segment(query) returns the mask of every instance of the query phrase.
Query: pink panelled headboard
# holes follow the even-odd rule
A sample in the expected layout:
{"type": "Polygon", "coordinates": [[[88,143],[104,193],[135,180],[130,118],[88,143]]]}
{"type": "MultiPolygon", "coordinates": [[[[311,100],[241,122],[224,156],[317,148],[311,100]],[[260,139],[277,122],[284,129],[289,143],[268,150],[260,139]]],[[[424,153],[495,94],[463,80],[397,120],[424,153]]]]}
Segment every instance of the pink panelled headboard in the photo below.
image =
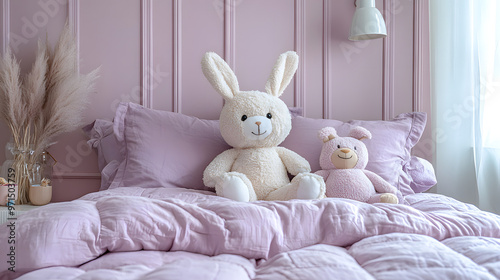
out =
{"type": "MultiPolygon", "coordinates": [[[[430,112],[428,30],[428,0],[377,0],[376,4],[386,19],[388,34],[386,39],[356,42],[347,41],[350,24],[355,7],[354,0],[335,1],[331,0],[132,0],[3,0],[0,11],[2,25],[0,46],[3,52],[9,44],[18,58],[22,59],[23,71],[28,70],[34,60],[37,38],[45,38],[46,34],[51,42],[55,42],[67,17],[79,41],[80,71],[85,73],[101,65],[101,75],[85,116],[85,122],[89,123],[97,118],[112,119],[117,105],[120,101],[133,101],[150,108],[166,110],[209,119],[216,119],[223,104],[222,98],[214,91],[201,72],[200,61],[205,51],[214,51],[223,56],[236,72],[242,90],[263,90],[271,68],[278,55],[286,50],[295,50],[300,56],[299,68],[292,84],[281,98],[290,106],[302,107],[306,117],[346,120],[353,119],[389,119],[400,113],[412,111],[430,112]]],[[[87,147],[85,135],[78,130],[60,138],[50,151],[58,161],[56,170],[60,176],[54,180],[53,201],[71,200],[99,188],[99,177],[95,153],[87,147]]],[[[414,153],[432,160],[432,144],[429,124],[426,134],[414,153]]],[[[0,133],[0,148],[9,140],[5,133],[0,133]]],[[[0,152],[0,165],[4,160],[4,154],[0,152]]],[[[6,126],[0,123],[0,129],[6,132],[6,126]]]]}

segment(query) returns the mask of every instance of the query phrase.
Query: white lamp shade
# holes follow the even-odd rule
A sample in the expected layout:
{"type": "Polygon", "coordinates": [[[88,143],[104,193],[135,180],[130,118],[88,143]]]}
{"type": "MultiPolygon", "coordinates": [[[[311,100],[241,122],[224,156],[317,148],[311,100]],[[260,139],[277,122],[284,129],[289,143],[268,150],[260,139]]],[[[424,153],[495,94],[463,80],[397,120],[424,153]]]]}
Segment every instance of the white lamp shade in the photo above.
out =
{"type": "Polygon", "coordinates": [[[386,29],[385,22],[380,12],[375,6],[375,0],[356,0],[356,10],[354,14],[350,30],[349,39],[353,41],[374,39],[386,37],[387,33],[386,29]]]}

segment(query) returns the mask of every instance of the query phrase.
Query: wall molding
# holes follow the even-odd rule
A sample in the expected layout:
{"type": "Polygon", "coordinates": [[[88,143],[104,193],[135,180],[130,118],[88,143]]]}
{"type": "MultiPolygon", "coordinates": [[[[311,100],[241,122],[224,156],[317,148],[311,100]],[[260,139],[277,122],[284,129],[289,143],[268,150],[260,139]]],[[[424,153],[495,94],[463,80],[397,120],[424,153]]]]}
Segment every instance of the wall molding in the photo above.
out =
{"type": "Polygon", "coordinates": [[[413,32],[414,36],[413,40],[414,44],[413,49],[413,89],[412,93],[413,97],[413,105],[412,109],[417,112],[422,111],[423,87],[423,81],[424,73],[423,53],[424,49],[423,44],[423,30],[422,26],[423,22],[424,6],[424,1],[420,0],[414,0],[413,5],[413,32]]]}
{"type": "Polygon", "coordinates": [[[236,24],[235,17],[236,12],[235,11],[235,0],[224,0],[224,55],[224,59],[229,66],[230,66],[233,71],[236,71],[235,66],[236,68],[235,61],[235,28],[236,24]]]}
{"type": "Polygon", "coordinates": [[[55,173],[53,174],[54,179],[97,179],[101,179],[101,174],[99,173],[79,173],[67,172],[69,173],[65,173],[59,174],[55,173]]]}
{"type": "Polygon", "coordinates": [[[383,40],[383,80],[382,93],[383,103],[382,101],[383,119],[388,121],[394,117],[394,62],[395,38],[395,28],[394,24],[395,20],[395,14],[392,10],[392,5],[390,4],[394,2],[390,0],[384,0],[384,13],[387,31],[387,36],[383,40]]]}
{"type": "Polygon", "coordinates": [[[303,115],[306,116],[305,97],[305,85],[306,81],[305,72],[306,61],[305,48],[305,40],[306,36],[305,31],[305,0],[295,0],[294,6],[295,8],[295,26],[294,30],[295,46],[295,50],[299,57],[299,63],[297,71],[295,75],[294,105],[296,107],[302,108],[303,115]]]}
{"type": "Polygon", "coordinates": [[[180,113],[182,112],[181,108],[182,102],[181,98],[182,76],[181,60],[182,34],[182,25],[181,27],[182,19],[181,17],[182,13],[181,6],[182,0],[173,0],[173,112],[180,113]]]}
{"type": "Polygon", "coordinates": [[[77,70],[79,73],[80,69],[80,16],[80,0],[68,0],[68,21],[74,37],[76,41],[77,53],[77,70]]]}
{"type": "Polygon", "coordinates": [[[306,61],[305,48],[305,40],[306,36],[305,31],[305,0],[295,0],[294,6],[295,8],[295,29],[294,27],[295,50],[299,57],[299,63],[297,71],[295,75],[294,96],[294,106],[302,108],[303,115],[306,116],[305,97],[305,85],[306,81],[305,72],[306,61]]]}
{"type": "Polygon", "coordinates": [[[10,0],[2,0],[2,8],[3,6],[2,13],[2,21],[3,19],[2,26],[2,36],[3,40],[2,49],[2,54],[6,53],[9,47],[10,39],[10,0]]]}
{"type": "Polygon", "coordinates": [[[323,0],[323,118],[328,119],[332,118],[331,106],[330,89],[330,71],[331,67],[329,51],[330,51],[330,43],[332,39],[331,37],[330,24],[329,0],[323,0]]]}
{"type": "Polygon", "coordinates": [[[153,108],[153,38],[153,0],[141,0],[141,104],[147,108],[153,108]]]}

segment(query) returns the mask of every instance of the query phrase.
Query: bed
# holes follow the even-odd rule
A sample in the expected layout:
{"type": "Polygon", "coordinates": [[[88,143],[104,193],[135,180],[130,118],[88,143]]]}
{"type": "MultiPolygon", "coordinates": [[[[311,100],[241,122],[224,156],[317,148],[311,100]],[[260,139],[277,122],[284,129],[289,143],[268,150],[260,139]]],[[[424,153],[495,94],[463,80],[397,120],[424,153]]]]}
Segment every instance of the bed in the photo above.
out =
{"type": "Polygon", "coordinates": [[[228,148],[218,132],[218,121],[199,119],[179,114],[148,109],[132,103],[121,103],[113,122],[98,120],[84,129],[90,137],[89,144],[96,148],[102,177],[101,190],[73,201],[48,204],[19,217],[13,230],[5,224],[0,228],[1,266],[1,279],[147,279],[500,279],[500,216],[487,212],[445,196],[423,192],[436,183],[431,164],[410,154],[425,128],[426,116],[422,113],[401,114],[391,121],[340,121],[303,118],[293,109],[292,131],[282,145],[300,154],[310,162],[313,171],[319,169],[318,159],[321,148],[315,133],[322,127],[333,126],[342,134],[353,126],[364,126],[372,132],[373,138],[366,144],[370,154],[368,168],[398,188],[399,204],[369,204],[347,199],[329,198],[314,200],[262,201],[243,203],[216,196],[214,192],[204,187],[201,178],[204,167],[219,153],[228,148]],[[7,243],[13,231],[15,232],[15,250],[7,243]],[[9,270],[14,264],[15,272],[9,270]]]}

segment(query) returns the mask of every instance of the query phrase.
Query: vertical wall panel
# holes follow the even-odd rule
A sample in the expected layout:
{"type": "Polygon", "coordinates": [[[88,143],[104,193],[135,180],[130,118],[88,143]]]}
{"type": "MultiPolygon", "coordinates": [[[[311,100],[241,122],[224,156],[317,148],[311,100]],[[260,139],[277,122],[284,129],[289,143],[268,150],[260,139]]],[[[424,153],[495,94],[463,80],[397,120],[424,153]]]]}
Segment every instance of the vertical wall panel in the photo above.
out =
{"type": "Polygon", "coordinates": [[[173,0],[153,0],[153,68],[148,70],[153,74],[153,108],[162,110],[173,111],[173,85],[172,81],[173,77],[173,71],[172,67],[173,63],[173,0]]]}
{"type": "Polygon", "coordinates": [[[305,39],[305,51],[306,61],[304,75],[305,112],[307,117],[316,118],[323,118],[323,56],[317,54],[322,54],[323,50],[323,1],[305,1],[305,39]]]}
{"type": "Polygon", "coordinates": [[[333,98],[331,98],[330,78],[331,68],[331,57],[330,52],[332,39],[331,24],[330,24],[332,15],[329,3],[329,0],[323,0],[323,13],[322,17],[323,21],[322,36],[323,49],[322,54],[323,65],[322,66],[323,76],[322,92],[323,114],[323,118],[329,119],[332,118],[333,112],[333,98]]]}
{"type": "Polygon", "coordinates": [[[395,33],[395,17],[394,13],[391,13],[392,1],[388,0],[384,0],[383,3],[385,20],[386,22],[387,36],[383,40],[383,47],[382,92],[382,119],[389,120],[394,117],[395,108],[395,68],[394,70],[395,62],[395,46],[396,42],[395,33]]]}
{"type": "Polygon", "coordinates": [[[218,10],[223,11],[224,31],[224,55],[223,57],[230,67],[231,69],[235,69],[235,39],[236,19],[235,21],[236,14],[235,10],[238,3],[234,0],[225,0],[216,2],[219,6],[224,4],[224,7],[219,7],[218,10]]]}
{"type": "MultiPolygon", "coordinates": [[[[261,0],[254,1],[237,1],[236,10],[236,73],[242,90],[259,90],[264,91],[264,87],[273,66],[279,55],[285,51],[294,50],[294,17],[295,13],[294,6],[294,1],[284,0],[269,1],[261,0]]],[[[294,106],[294,79],[290,84],[281,97],[289,106],[294,106]]]]}
{"type": "Polygon", "coordinates": [[[97,92],[92,95],[92,106],[89,110],[89,121],[96,118],[112,119],[117,105],[120,101],[132,101],[140,104],[140,48],[141,44],[140,30],[141,26],[140,15],[140,2],[135,0],[108,0],[104,1],[94,0],[80,1],[80,32],[81,72],[86,73],[97,67],[101,67],[100,72],[101,76],[97,83],[97,92]]]}
{"type": "MultiPolygon", "coordinates": [[[[68,0],[68,23],[75,40],[77,49],[78,56],[79,58],[80,50],[80,0],[68,0]]],[[[77,71],[80,72],[80,62],[78,58],[77,65],[77,71]]]]}
{"type": "Polygon", "coordinates": [[[222,105],[222,100],[208,82],[201,71],[201,59],[205,52],[210,51],[223,55],[223,33],[224,29],[223,20],[223,9],[216,3],[224,1],[187,0],[182,0],[181,20],[182,24],[181,59],[182,88],[180,92],[182,100],[182,113],[203,118],[217,119],[222,105]]]}
{"type": "Polygon", "coordinates": [[[67,1],[60,3],[62,1],[42,1],[20,0],[10,1],[10,46],[14,54],[21,59],[21,68],[24,73],[31,69],[32,62],[34,61],[37,42],[39,38],[44,41],[47,34],[47,36],[52,45],[56,42],[67,18],[67,1]]]}
{"type": "Polygon", "coordinates": [[[306,13],[306,4],[305,0],[295,0],[295,29],[294,27],[295,50],[299,57],[300,62],[299,63],[297,71],[296,69],[294,88],[294,106],[303,108],[304,113],[306,113],[305,100],[305,70],[307,63],[307,57],[305,54],[305,49],[306,45],[305,41],[306,37],[306,19],[305,21],[306,13]]]}
{"type": "Polygon", "coordinates": [[[0,54],[3,54],[2,55],[6,52],[8,44],[8,39],[10,31],[10,0],[3,0],[1,1],[0,2],[0,22],[2,26],[0,30],[1,33],[0,38],[0,54]]]}
{"type": "MultiPolygon", "coordinates": [[[[132,101],[137,103],[141,102],[140,63],[140,26],[140,2],[133,0],[86,0],[79,3],[80,54],[81,60],[80,69],[81,73],[86,73],[100,66],[100,76],[96,85],[96,92],[91,95],[91,104],[85,112],[84,122],[89,123],[97,118],[112,120],[117,104],[121,101],[132,101]]],[[[86,137],[80,130],[64,135],[58,139],[57,147],[52,148],[51,152],[58,161],[55,169],[59,177],[54,183],[54,192],[53,201],[67,200],[99,188],[99,180],[95,152],[89,149],[86,143],[86,137]]]]}
{"type": "MultiPolygon", "coordinates": [[[[4,54],[6,50],[8,42],[8,38],[10,30],[9,4],[10,0],[0,0],[0,23],[2,23],[2,27],[0,29],[0,55],[4,54]]],[[[8,141],[10,136],[8,133],[0,133],[0,164],[5,161],[5,154],[3,149],[8,141]]],[[[2,120],[0,123],[0,131],[8,131],[8,127],[7,127],[2,120]]]]}
{"type": "MultiPolygon", "coordinates": [[[[382,56],[382,39],[353,42],[348,40],[348,37],[351,21],[355,10],[354,1],[332,1],[330,4],[330,13],[332,13],[330,51],[329,49],[331,69],[329,79],[330,108],[333,118],[342,120],[357,119],[381,119],[382,95],[382,74],[383,69],[382,56]]],[[[376,1],[378,9],[382,9],[382,1],[376,1]]]]}
{"type": "Polygon", "coordinates": [[[394,115],[412,111],[413,95],[413,47],[414,39],[413,32],[407,32],[413,30],[413,0],[404,0],[402,1],[390,1],[391,5],[386,13],[390,13],[393,14],[394,24],[394,79],[394,115]]]}
{"type": "Polygon", "coordinates": [[[153,74],[151,70],[153,67],[153,0],[141,0],[141,14],[140,18],[141,22],[141,36],[140,40],[141,44],[141,65],[140,69],[141,75],[140,81],[141,85],[141,103],[145,108],[153,108],[153,74]]]}
{"type": "Polygon", "coordinates": [[[430,62],[429,25],[429,2],[425,0],[417,0],[414,6],[415,11],[414,22],[414,32],[416,32],[415,37],[417,39],[414,56],[415,60],[414,65],[414,110],[427,112],[427,125],[424,134],[419,142],[412,152],[416,155],[431,160],[435,151],[435,140],[433,139],[432,126],[433,116],[430,115],[431,109],[430,80],[430,62]]]}

